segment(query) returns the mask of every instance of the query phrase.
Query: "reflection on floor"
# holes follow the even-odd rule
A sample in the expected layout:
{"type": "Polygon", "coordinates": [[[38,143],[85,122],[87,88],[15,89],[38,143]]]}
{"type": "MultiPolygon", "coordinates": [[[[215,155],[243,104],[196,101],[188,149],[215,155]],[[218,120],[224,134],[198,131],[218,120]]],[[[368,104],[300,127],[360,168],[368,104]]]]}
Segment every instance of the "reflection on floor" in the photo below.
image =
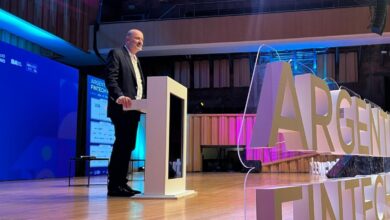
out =
{"type": "MultiPolygon", "coordinates": [[[[243,186],[245,174],[241,173],[188,173],[187,178],[187,188],[199,192],[196,196],[174,200],[140,200],[128,198],[107,198],[106,193],[106,176],[91,177],[91,186],[68,187],[67,179],[56,179],[25,181],[14,181],[0,182],[0,219],[157,219],[244,219],[244,191],[243,186]]],[[[307,174],[285,174],[255,173],[248,176],[247,193],[247,219],[256,219],[255,200],[255,187],[278,185],[287,185],[296,183],[319,182],[321,177],[307,174]]],[[[128,183],[134,188],[142,191],[144,186],[143,173],[135,173],[133,181],[128,183]]],[[[282,207],[285,219],[292,219],[292,204],[287,204],[282,207]]],[[[87,178],[76,178],[76,183],[86,183],[87,178]]]]}

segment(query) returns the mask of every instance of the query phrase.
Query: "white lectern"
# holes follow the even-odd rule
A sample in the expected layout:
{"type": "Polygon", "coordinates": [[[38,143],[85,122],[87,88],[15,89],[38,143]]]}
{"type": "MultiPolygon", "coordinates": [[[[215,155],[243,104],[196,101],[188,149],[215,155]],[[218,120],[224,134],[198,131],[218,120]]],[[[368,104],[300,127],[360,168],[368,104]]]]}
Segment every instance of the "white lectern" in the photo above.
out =
{"type": "Polygon", "coordinates": [[[186,151],[187,139],[186,141],[187,127],[186,115],[187,111],[187,88],[172,79],[168,77],[148,77],[147,84],[147,99],[141,100],[133,100],[131,108],[126,110],[137,110],[146,113],[146,150],[145,173],[145,180],[144,193],[131,198],[150,198],[173,199],[196,194],[194,190],[186,190],[186,151]]]}

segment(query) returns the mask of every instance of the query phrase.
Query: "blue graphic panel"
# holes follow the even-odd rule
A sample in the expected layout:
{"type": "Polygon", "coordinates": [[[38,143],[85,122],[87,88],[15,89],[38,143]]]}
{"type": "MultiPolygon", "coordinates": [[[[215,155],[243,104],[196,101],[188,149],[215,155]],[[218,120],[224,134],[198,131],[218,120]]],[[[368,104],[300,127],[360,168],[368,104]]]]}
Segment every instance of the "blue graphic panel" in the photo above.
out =
{"type": "MultiPolygon", "coordinates": [[[[88,76],[87,81],[88,90],[87,91],[87,137],[86,141],[89,149],[88,151],[90,156],[94,156],[100,158],[110,158],[113,144],[115,140],[115,136],[114,127],[107,115],[108,93],[104,80],[93,76],[88,76]]],[[[145,159],[145,147],[146,143],[145,140],[146,136],[145,131],[145,116],[141,115],[140,121],[137,134],[136,147],[132,153],[132,159],[145,159]]],[[[107,174],[107,170],[108,162],[103,160],[104,161],[92,161],[90,171],[91,175],[107,174]]]]}
{"type": "Polygon", "coordinates": [[[68,175],[67,168],[69,158],[75,156],[76,142],[78,89],[78,70],[17,48],[13,46],[0,42],[0,96],[1,104],[0,113],[1,117],[0,130],[0,147],[1,151],[0,158],[0,180],[36,179],[41,178],[64,177],[68,175]]]}

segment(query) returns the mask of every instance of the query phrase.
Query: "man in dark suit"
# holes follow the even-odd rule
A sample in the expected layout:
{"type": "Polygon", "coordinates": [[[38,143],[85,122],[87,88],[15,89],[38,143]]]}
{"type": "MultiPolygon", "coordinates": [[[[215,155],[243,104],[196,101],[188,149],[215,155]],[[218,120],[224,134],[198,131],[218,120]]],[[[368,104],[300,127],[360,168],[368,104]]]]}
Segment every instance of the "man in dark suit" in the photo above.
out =
{"type": "Polygon", "coordinates": [[[135,147],[138,124],[141,114],[137,111],[123,111],[123,108],[130,108],[132,104],[132,100],[145,98],[145,79],[142,72],[141,67],[136,55],[142,49],[144,37],[142,32],[136,29],[132,29],[128,31],[125,39],[125,43],[123,47],[114,49],[109,52],[107,64],[106,86],[109,92],[107,116],[111,118],[115,131],[115,139],[108,169],[108,196],[114,196],[129,197],[141,192],[133,189],[127,185],[127,176],[129,163],[131,154],[135,147]]]}

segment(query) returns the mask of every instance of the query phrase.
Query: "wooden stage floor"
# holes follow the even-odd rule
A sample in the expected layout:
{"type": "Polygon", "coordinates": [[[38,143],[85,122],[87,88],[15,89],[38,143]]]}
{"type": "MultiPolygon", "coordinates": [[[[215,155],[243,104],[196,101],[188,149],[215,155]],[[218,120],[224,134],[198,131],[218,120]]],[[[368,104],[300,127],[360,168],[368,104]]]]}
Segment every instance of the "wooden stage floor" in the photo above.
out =
{"type": "MultiPolygon", "coordinates": [[[[91,178],[91,184],[101,184],[88,187],[68,187],[67,179],[56,179],[25,181],[10,181],[0,182],[0,220],[11,219],[19,220],[24,219],[143,219],[153,219],[157,220],[166,219],[235,219],[244,219],[244,192],[243,187],[245,174],[241,173],[188,173],[187,178],[187,189],[195,190],[199,193],[195,196],[174,200],[153,200],[122,198],[108,198],[106,194],[105,176],[91,178]]],[[[255,188],[260,186],[285,185],[297,183],[317,182],[322,178],[305,174],[275,174],[264,173],[260,174],[250,174],[247,181],[246,199],[247,203],[247,219],[256,219],[255,202],[255,188]]],[[[143,178],[141,173],[136,173],[134,180],[128,183],[135,189],[143,190],[143,178]]],[[[283,206],[283,213],[291,220],[292,207],[288,204],[283,206]]],[[[86,182],[86,178],[77,178],[77,182],[86,182]]]]}

